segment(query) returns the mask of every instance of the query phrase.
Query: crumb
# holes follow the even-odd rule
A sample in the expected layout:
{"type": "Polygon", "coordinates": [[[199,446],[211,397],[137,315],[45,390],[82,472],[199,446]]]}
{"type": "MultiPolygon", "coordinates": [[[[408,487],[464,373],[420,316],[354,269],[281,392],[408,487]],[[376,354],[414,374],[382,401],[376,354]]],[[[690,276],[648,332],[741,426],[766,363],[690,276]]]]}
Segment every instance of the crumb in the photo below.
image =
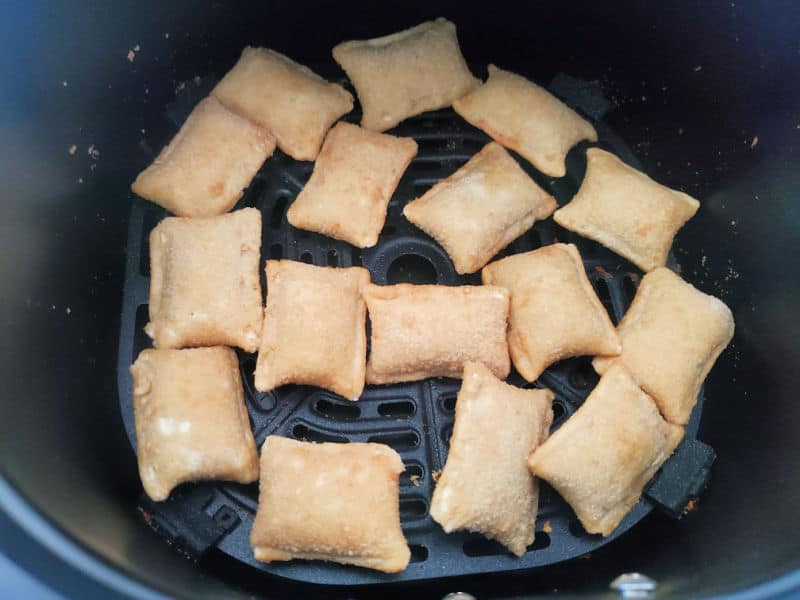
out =
{"type": "Polygon", "coordinates": [[[135,55],[133,51],[134,50],[129,50],[128,55],[127,53],[127,58],[129,62],[133,63],[134,59],[135,59],[135,55]]]}
{"type": "Polygon", "coordinates": [[[68,86],[68,82],[66,81],[62,81],[62,85],[63,87],[67,87],[68,86]]]}
{"type": "Polygon", "coordinates": [[[603,266],[599,265],[594,267],[595,272],[597,273],[602,277],[607,278],[612,276],[610,274],[603,266]]]}
{"type": "Polygon", "coordinates": [[[586,560],[591,559],[592,555],[591,553],[586,553],[579,556],[578,555],[578,559],[584,559],[586,560]]]}
{"type": "Polygon", "coordinates": [[[699,503],[699,499],[695,498],[690,500],[689,501],[684,508],[682,514],[685,515],[695,510],[699,503]]]}
{"type": "Polygon", "coordinates": [[[165,33],[164,36],[165,39],[169,39],[170,35],[169,33],[165,33]]]}
{"type": "Polygon", "coordinates": [[[682,128],[678,128],[678,135],[683,135],[684,131],[684,129],[682,128]]]}
{"type": "Polygon", "coordinates": [[[702,65],[697,65],[699,66],[695,66],[693,70],[695,71],[693,72],[698,72],[702,70],[702,65]]]}
{"type": "Polygon", "coordinates": [[[750,145],[751,150],[752,149],[756,147],[754,146],[757,146],[759,142],[759,140],[758,136],[754,136],[750,145]]]}
{"type": "Polygon", "coordinates": [[[631,272],[627,274],[627,275],[630,280],[635,283],[639,283],[641,278],[639,274],[634,272],[631,272]]]}
{"type": "Polygon", "coordinates": [[[140,50],[141,49],[139,44],[138,44],[132,49],[136,52],[139,52],[140,50]]]}
{"type": "Polygon", "coordinates": [[[100,153],[98,149],[97,149],[93,144],[89,146],[87,150],[87,154],[92,158],[96,160],[99,157],[100,153]]]}
{"type": "Polygon", "coordinates": [[[542,529],[544,532],[549,534],[552,533],[552,528],[550,520],[547,520],[544,524],[542,529]]]}
{"type": "Polygon", "coordinates": [[[142,129],[140,129],[142,135],[145,135],[146,131],[143,127],[142,129]]]}
{"type": "Polygon", "coordinates": [[[72,312],[70,307],[66,307],[65,310],[65,312],[68,316],[72,312]]]}
{"type": "Polygon", "coordinates": [[[68,151],[70,155],[74,155],[75,154],[77,150],[77,146],[73,144],[69,147],[68,151]]]}
{"type": "Polygon", "coordinates": [[[146,524],[150,525],[152,520],[152,515],[141,507],[137,507],[138,512],[140,513],[142,517],[146,524]]]}
{"type": "Polygon", "coordinates": [[[200,85],[202,80],[201,80],[200,76],[195,76],[193,80],[195,85],[198,86],[200,85]]]}
{"type": "Polygon", "coordinates": [[[441,470],[436,470],[431,473],[431,477],[434,482],[438,482],[440,475],[441,477],[441,470]]]}
{"type": "Polygon", "coordinates": [[[79,177],[77,181],[79,184],[83,184],[84,181],[82,177],[79,177]]]}
{"type": "Polygon", "coordinates": [[[683,273],[683,271],[682,267],[679,263],[677,264],[676,265],[674,271],[679,275],[683,273]]]}
{"type": "Polygon", "coordinates": [[[409,479],[414,486],[417,487],[420,485],[420,476],[415,474],[416,475],[411,475],[409,479]]]}

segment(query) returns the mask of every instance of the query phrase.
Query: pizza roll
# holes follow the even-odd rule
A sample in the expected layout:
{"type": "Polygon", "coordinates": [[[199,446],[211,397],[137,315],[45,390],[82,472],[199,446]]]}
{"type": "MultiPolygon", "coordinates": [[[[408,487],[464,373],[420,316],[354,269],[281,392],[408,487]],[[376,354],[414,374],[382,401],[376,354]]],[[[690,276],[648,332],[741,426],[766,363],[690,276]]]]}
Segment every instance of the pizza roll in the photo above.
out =
{"type": "Polygon", "coordinates": [[[409,562],[410,552],[400,526],[399,505],[399,475],[405,470],[400,456],[387,445],[372,443],[309,443],[276,436],[268,436],[262,447],[259,504],[250,538],[256,560],[267,562],[297,559],[318,559],[370,568],[390,573],[402,571],[409,562]]]}
{"type": "Polygon", "coordinates": [[[245,47],[239,60],[211,92],[223,105],[268,129],[276,136],[278,148],[297,160],[312,160],[316,158],[326,132],[337,119],[353,109],[353,98],[345,89],[322,78],[306,67],[273,50],[262,48],[245,47]]]}
{"type": "Polygon", "coordinates": [[[527,459],[531,452],[547,438],[553,415],[552,407],[553,393],[546,389],[521,389],[501,382],[483,364],[467,362],[464,367],[462,388],[457,395],[455,421],[446,463],[436,486],[429,513],[448,533],[460,529],[468,529],[482,534],[501,543],[517,556],[523,555],[536,536],[534,529],[538,506],[538,483],[527,468],[527,459]]]}
{"type": "Polygon", "coordinates": [[[288,222],[295,227],[324,234],[362,248],[374,246],[384,225],[388,204],[403,174],[417,151],[417,144],[413,139],[396,137],[366,130],[346,122],[340,122],[328,133],[310,179],[287,212],[288,222]]]}
{"type": "Polygon", "coordinates": [[[255,387],[260,391],[268,391],[288,383],[315,385],[334,392],[348,399],[357,400],[364,388],[366,352],[366,308],[361,293],[370,280],[369,271],[360,267],[342,268],[322,267],[286,260],[268,260],[266,264],[267,300],[261,341],[255,373],[255,387]]]}
{"type": "Polygon", "coordinates": [[[565,159],[570,149],[581,140],[597,141],[597,133],[592,125],[546,90],[521,76],[501,69],[493,65],[488,65],[489,77],[487,82],[469,94],[453,102],[454,110],[470,123],[484,131],[496,141],[520,154],[542,172],[553,177],[563,177],[566,173],[565,159]]]}
{"type": "Polygon", "coordinates": [[[721,300],[701,292],[666,268],[658,268],[643,277],[633,302],[617,328],[622,344],[622,354],[616,358],[596,358],[593,363],[595,370],[602,374],[613,364],[618,362],[625,366],[640,386],[653,397],[664,417],[672,423],[683,425],[687,424],[697,400],[701,385],[718,357],[731,340],[734,332],[734,321],[730,310],[721,300]]]}
{"type": "Polygon", "coordinates": [[[376,131],[384,131],[393,127],[408,117],[432,110],[447,107],[454,101],[479,85],[480,81],[472,75],[461,53],[454,24],[442,17],[397,33],[369,40],[343,42],[333,48],[333,57],[345,71],[356,89],[363,110],[362,127],[376,131]]]}
{"type": "Polygon", "coordinates": [[[402,284],[387,286],[371,285],[363,291],[371,321],[371,349],[366,372],[366,383],[379,384],[411,381],[434,377],[461,378],[465,361],[483,362],[496,377],[503,379],[507,377],[510,367],[506,337],[509,296],[504,288],[485,286],[452,286],[402,284]]]}
{"type": "Polygon", "coordinates": [[[177,215],[190,217],[219,215],[230,210],[241,197],[243,192],[266,159],[274,153],[276,139],[265,129],[230,111],[212,97],[207,97],[196,106],[179,131],[148,167],[138,175],[131,188],[134,193],[161,206],[177,215]]]}
{"type": "Polygon", "coordinates": [[[556,209],[556,201],[532,180],[502,146],[490,142],[454,174],[436,184],[422,196],[406,205],[403,212],[407,219],[433,237],[442,245],[452,259],[457,272],[463,274],[477,271],[502,249],[533,226],[534,221],[546,218],[556,209]]]}
{"type": "Polygon", "coordinates": [[[533,251],[508,257],[487,265],[482,271],[483,284],[504,287],[510,291],[510,306],[508,340],[510,354],[516,370],[528,381],[535,381],[549,365],[565,358],[583,355],[618,355],[622,348],[613,324],[587,277],[581,257],[576,247],[570,244],[553,244],[533,251]]]}
{"type": "Polygon", "coordinates": [[[216,479],[247,483],[255,481],[259,473],[258,454],[245,405],[242,384],[237,357],[232,348],[214,347],[177,350],[171,349],[145,349],[130,368],[134,384],[133,397],[139,471],[145,492],[155,501],[166,500],[176,486],[186,481],[216,479]]]}
{"type": "Polygon", "coordinates": [[[151,275],[149,309],[150,320],[145,329],[157,348],[224,345],[236,346],[253,353],[258,347],[262,316],[262,298],[258,269],[261,241],[261,214],[257,209],[247,208],[225,215],[206,218],[191,218],[169,217],[160,222],[150,233],[151,275]]]}
{"type": "Polygon", "coordinates": [[[569,203],[555,212],[554,219],[560,225],[598,242],[647,271],[665,265],[675,234],[698,210],[699,202],[686,194],[658,184],[643,173],[627,165],[614,155],[598,148],[590,148],[587,152],[587,168],[585,177],[578,192],[569,203]]]}
{"type": "Polygon", "coordinates": [[[609,535],[637,502],[644,487],[673,452],[685,434],[683,428],[664,421],[651,398],[639,388],[628,372],[620,366],[613,366],[603,377],[581,407],[529,457],[529,467],[533,474],[549,482],[572,507],[587,532],[609,535]]]}

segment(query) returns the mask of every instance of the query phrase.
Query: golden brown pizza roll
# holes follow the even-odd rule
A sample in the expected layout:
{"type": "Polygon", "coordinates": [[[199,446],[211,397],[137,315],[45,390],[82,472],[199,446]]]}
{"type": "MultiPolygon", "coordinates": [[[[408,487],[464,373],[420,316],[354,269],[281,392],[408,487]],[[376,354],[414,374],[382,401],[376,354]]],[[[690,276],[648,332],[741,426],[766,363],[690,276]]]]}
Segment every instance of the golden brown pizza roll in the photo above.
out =
{"type": "Polygon", "coordinates": [[[613,324],[587,277],[581,257],[576,247],[570,244],[554,244],[533,251],[508,257],[487,265],[482,271],[483,284],[504,287],[510,291],[510,306],[508,340],[510,355],[517,370],[527,381],[535,381],[549,365],[565,358],[583,355],[618,355],[622,348],[613,324]]]}
{"type": "Polygon", "coordinates": [[[247,208],[225,215],[206,218],[167,217],[153,229],[150,235],[151,274],[149,312],[150,320],[145,329],[157,348],[224,345],[236,346],[253,353],[258,347],[262,318],[262,300],[258,269],[261,241],[261,214],[257,209],[247,208]]]}
{"type": "Polygon", "coordinates": [[[216,479],[247,483],[255,481],[259,473],[258,454],[244,402],[242,383],[236,354],[229,347],[214,347],[177,350],[169,349],[143,350],[130,368],[134,383],[133,396],[139,470],[145,492],[155,501],[166,500],[175,486],[187,481],[216,479]]]}
{"type": "Polygon", "coordinates": [[[661,416],[653,400],[639,388],[628,372],[620,366],[614,366],[606,373],[578,411],[532,453],[528,464],[533,474],[549,482],[573,508],[587,532],[609,535],[637,502],[644,487],[673,452],[684,435],[683,428],[666,422],[661,416]]]}
{"type": "Polygon", "coordinates": [[[277,436],[268,436],[262,447],[259,505],[250,538],[256,560],[267,562],[297,559],[318,559],[370,568],[391,573],[405,570],[410,558],[410,551],[401,530],[399,512],[399,474],[405,470],[400,456],[388,446],[374,443],[313,443],[297,441],[277,436]]]}
{"type": "Polygon", "coordinates": [[[356,89],[363,110],[362,127],[376,131],[384,131],[393,127],[408,117],[432,110],[447,107],[454,101],[479,85],[480,81],[472,75],[461,53],[454,24],[442,17],[397,33],[369,40],[342,42],[333,49],[333,57],[345,71],[356,89]]]}
{"type": "Polygon", "coordinates": [[[275,147],[275,138],[265,129],[230,111],[210,96],[201,101],[195,108],[177,134],[159,154],[153,163],[138,175],[131,188],[136,194],[163,207],[179,216],[211,216],[225,213],[233,207],[266,159],[272,155],[275,147]]]}
{"type": "Polygon", "coordinates": [[[647,271],[665,265],[675,234],[698,210],[699,202],[686,194],[660,185],[641,172],[627,165],[614,155],[598,148],[590,148],[587,152],[587,168],[585,177],[578,192],[569,203],[555,212],[554,219],[560,225],[598,242],[647,271]]]}
{"type": "Polygon", "coordinates": [[[345,122],[340,122],[328,133],[310,179],[287,212],[288,221],[295,227],[316,232],[345,241],[362,248],[374,246],[384,225],[388,204],[402,175],[417,152],[417,145],[414,140],[373,132],[345,122]]]}
{"type": "Polygon", "coordinates": [[[366,352],[366,308],[361,293],[370,280],[369,271],[360,267],[344,268],[322,267],[286,260],[268,260],[266,264],[267,298],[263,329],[255,374],[255,386],[260,391],[268,391],[288,383],[315,385],[334,392],[348,399],[357,400],[364,388],[366,352]]]}
{"type": "Polygon", "coordinates": [[[570,149],[581,140],[597,141],[597,135],[593,126],[543,88],[516,74],[501,69],[490,64],[488,81],[469,94],[453,102],[453,109],[467,121],[484,131],[499,143],[517,152],[545,174],[555,177],[566,175],[565,159],[570,149]]]}
{"type": "Polygon", "coordinates": [[[596,371],[602,374],[615,362],[624,365],[641,387],[653,397],[664,417],[674,424],[685,425],[688,421],[704,380],[718,357],[731,340],[734,332],[734,321],[730,310],[721,300],[701,292],[666,268],[657,268],[644,276],[633,302],[617,328],[622,344],[622,354],[616,358],[596,358],[593,363],[596,371]]]}
{"type": "Polygon", "coordinates": [[[245,47],[237,64],[225,76],[211,93],[225,106],[266,128],[275,135],[279,148],[296,160],[312,160],[316,158],[326,132],[337,119],[353,109],[353,98],[345,89],[322,78],[306,67],[275,51],[263,48],[245,47]]]}
{"type": "Polygon", "coordinates": [[[371,349],[366,372],[366,383],[380,384],[419,380],[431,377],[461,378],[465,362],[472,361],[486,365],[494,375],[504,380],[510,369],[506,333],[509,304],[509,293],[503,288],[487,286],[457,286],[400,284],[388,286],[371,285],[365,287],[364,294],[371,321],[371,349]]]}
{"type": "Polygon", "coordinates": [[[463,274],[477,271],[502,249],[533,226],[534,221],[546,218],[557,208],[554,198],[539,187],[501,146],[492,142],[487,145],[454,174],[436,184],[422,196],[406,205],[403,212],[407,219],[436,239],[444,248],[452,259],[457,272],[463,274]]]}
{"type": "Polygon", "coordinates": [[[448,533],[460,529],[466,529],[480,533],[503,544],[517,556],[522,556],[534,539],[539,492],[538,483],[528,470],[527,460],[531,452],[547,438],[553,416],[552,405],[553,393],[546,389],[524,390],[499,381],[483,364],[467,362],[464,367],[462,387],[457,396],[455,422],[446,463],[433,494],[430,514],[448,533]]]}

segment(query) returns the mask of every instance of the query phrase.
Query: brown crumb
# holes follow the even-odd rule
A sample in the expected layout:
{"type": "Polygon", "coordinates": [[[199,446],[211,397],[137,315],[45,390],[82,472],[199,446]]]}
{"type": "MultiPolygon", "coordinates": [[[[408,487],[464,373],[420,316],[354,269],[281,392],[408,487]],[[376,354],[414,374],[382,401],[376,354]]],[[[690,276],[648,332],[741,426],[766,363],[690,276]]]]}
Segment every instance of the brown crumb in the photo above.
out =
{"type": "Polygon", "coordinates": [[[598,265],[594,267],[595,272],[599,274],[602,277],[606,278],[611,277],[610,273],[602,266],[598,265]]]}
{"type": "Polygon", "coordinates": [[[135,54],[133,50],[129,50],[127,57],[128,61],[132,63],[133,62],[135,58],[135,54]]]}
{"type": "Polygon", "coordinates": [[[77,150],[77,146],[73,144],[69,147],[68,151],[70,155],[74,155],[75,154],[77,150]]]}
{"type": "Polygon", "coordinates": [[[578,559],[584,559],[586,560],[591,559],[592,555],[592,553],[586,553],[579,556],[578,555],[578,559]]]}
{"type": "Polygon", "coordinates": [[[415,474],[409,477],[410,480],[413,485],[417,487],[420,485],[420,476],[415,474]]]}
{"type": "Polygon", "coordinates": [[[751,149],[755,148],[756,144],[757,146],[759,142],[759,140],[758,136],[754,136],[754,137],[750,145],[750,146],[751,149]]]}
{"type": "Polygon", "coordinates": [[[690,500],[689,501],[686,505],[683,510],[683,515],[685,515],[695,510],[699,503],[699,499],[695,498],[690,500]]]}
{"type": "Polygon", "coordinates": [[[440,476],[442,471],[440,470],[436,470],[431,473],[432,480],[435,482],[438,482],[440,476]]]}
{"type": "Polygon", "coordinates": [[[544,532],[549,534],[552,533],[552,528],[550,520],[547,520],[544,524],[542,529],[544,532]]]}
{"type": "Polygon", "coordinates": [[[635,283],[639,283],[641,278],[639,274],[634,272],[631,272],[627,274],[627,275],[630,280],[635,283]]]}
{"type": "Polygon", "coordinates": [[[142,517],[146,524],[150,525],[152,520],[152,515],[144,509],[141,507],[137,507],[138,512],[142,515],[142,517]]]}

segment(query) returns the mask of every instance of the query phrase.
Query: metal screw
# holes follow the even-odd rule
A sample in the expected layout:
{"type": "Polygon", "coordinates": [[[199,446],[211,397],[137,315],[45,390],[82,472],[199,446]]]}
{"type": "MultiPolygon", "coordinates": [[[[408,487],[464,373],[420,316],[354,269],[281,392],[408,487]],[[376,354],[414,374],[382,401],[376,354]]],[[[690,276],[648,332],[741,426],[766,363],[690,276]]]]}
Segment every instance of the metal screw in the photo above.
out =
{"type": "Polygon", "coordinates": [[[654,592],[657,586],[656,581],[640,573],[626,573],[619,576],[612,581],[609,587],[613,590],[617,591],[623,598],[647,598],[654,592]]]}
{"type": "Polygon", "coordinates": [[[441,600],[477,600],[477,598],[469,593],[461,592],[452,592],[454,593],[449,593],[444,596],[441,600]]]}

